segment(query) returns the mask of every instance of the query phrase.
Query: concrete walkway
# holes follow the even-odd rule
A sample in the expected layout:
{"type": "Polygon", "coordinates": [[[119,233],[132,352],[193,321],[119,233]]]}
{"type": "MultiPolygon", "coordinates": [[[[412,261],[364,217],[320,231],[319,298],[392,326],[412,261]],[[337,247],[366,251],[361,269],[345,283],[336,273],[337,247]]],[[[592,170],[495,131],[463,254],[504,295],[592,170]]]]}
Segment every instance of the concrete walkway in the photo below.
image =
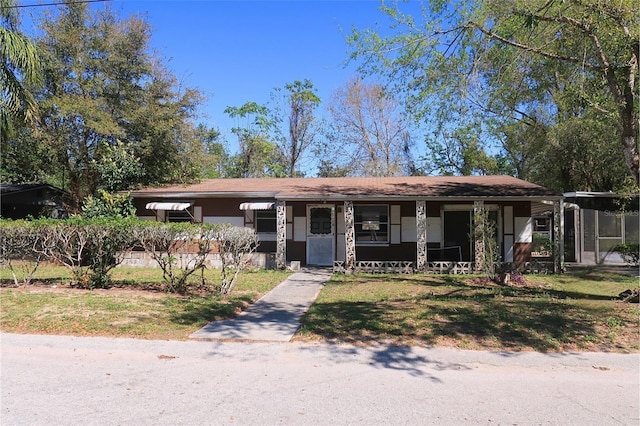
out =
{"type": "Polygon", "coordinates": [[[323,286],[328,280],[332,273],[330,269],[307,269],[293,274],[280,284],[249,307],[235,318],[227,320],[212,322],[188,337],[193,339],[204,340],[212,340],[271,341],[288,342],[300,326],[300,319],[315,300],[323,286]]]}

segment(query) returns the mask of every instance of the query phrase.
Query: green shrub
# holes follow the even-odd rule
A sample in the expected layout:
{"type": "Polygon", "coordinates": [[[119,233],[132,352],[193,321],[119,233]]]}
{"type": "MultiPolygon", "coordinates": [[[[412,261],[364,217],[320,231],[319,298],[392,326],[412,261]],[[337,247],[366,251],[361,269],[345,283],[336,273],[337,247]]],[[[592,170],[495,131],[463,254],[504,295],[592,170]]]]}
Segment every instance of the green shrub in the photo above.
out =
{"type": "Polygon", "coordinates": [[[640,244],[620,244],[615,246],[612,251],[619,253],[622,257],[626,263],[637,266],[639,264],[640,256],[640,244]]]}
{"type": "Polygon", "coordinates": [[[188,279],[200,272],[200,288],[210,292],[216,291],[223,296],[229,295],[240,272],[245,269],[258,244],[255,230],[223,224],[166,223],[142,221],[136,218],[95,218],[89,219],[76,216],[65,220],[41,219],[30,221],[0,220],[1,262],[11,270],[15,284],[19,285],[15,268],[20,265],[27,269],[23,274],[27,285],[41,260],[45,260],[65,266],[71,273],[71,285],[88,288],[108,288],[111,284],[110,271],[123,261],[125,254],[136,246],[144,249],[156,262],[162,270],[168,291],[184,294],[191,291],[188,279]],[[219,250],[222,266],[222,279],[219,285],[206,282],[204,272],[208,255],[219,250]]]}
{"type": "Polygon", "coordinates": [[[553,251],[553,243],[551,239],[547,236],[542,234],[538,234],[534,233],[532,236],[532,252],[545,253],[549,253],[553,251]]]}
{"type": "Polygon", "coordinates": [[[93,218],[107,217],[114,218],[121,218],[134,217],[136,210],[131,197],[129,193],[117,194],[119,193],[110,193],[104,190],[99,189],[96,196],[90,196],[86,198],[82,206],[82,211],[81,216],[88,219],[93,218]]]}
{"type": "Polygon", "coordinates": [[[126,219],[106,218],[84,219],[80,217],[73,217],[65,220],[45,219],[13,221],[4,220],[0,222],[0,238],[2,242],[1,259],[3,264],[7,266],[13,275],[14,283],[19,284],[15,273],[16,263],[23,267],[24,285],[29,283],[39,263],[44,260],[66,266],[72,274],[71,285],[92,288],[107,288],[110,284],[109,271],[122,262],[124,254],[134,245],[132,228],[141,221],[132,218],[126,219]]]}

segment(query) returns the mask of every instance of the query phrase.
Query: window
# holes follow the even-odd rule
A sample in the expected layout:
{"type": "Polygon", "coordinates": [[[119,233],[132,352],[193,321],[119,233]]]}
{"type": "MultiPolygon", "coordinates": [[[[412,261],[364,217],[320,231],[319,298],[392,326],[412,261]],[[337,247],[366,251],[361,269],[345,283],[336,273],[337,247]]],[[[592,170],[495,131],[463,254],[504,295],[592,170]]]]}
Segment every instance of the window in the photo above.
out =
{"type": "Polygon", "coordinates": [[[534,231],[538,232],[543,231],[550,231],[550,221],[545,217],[535,217],[534,220],[534,231]]]}
{"type": "Polygon", "coordinates": [[[309,213],[310,216],[309,223],[310,234],[315,235],[327,235],[332,233],[332,208],[315,208],[310,208],[309,213]]]}
{"type": "Polygon", "coordinates": [[[183,210],[166,210],[166,222],[193,222],[193,206],[183,210]]]}
{"type": "Polygon", "coordinates": [[[365,244],[388,243],[389,239],[389,214],[387,205],[362,205],[358,206],[354,206],[354,221],[356,238],[356,242],[365,244]]]}
{"type": "Polygon", "coordinates": [[[598,233],[600,237],[622,237],[622,214],[612,211],[607,210],[605,211],[598,211],[598,233]]]}
{"type": "Polygon", "coordinates": [[[276,218],[276,209],[271,209],[269,210],[255,210],[255,218],[256,232],[261,233],[276,233],[277,229],[276,218]]]}
{"type": "Polygon", "coordinates": [[[640,233],[639,212],[637,211],[626,212],[625,219],[625,244],[638,244],[640,239],[640,233]]]}

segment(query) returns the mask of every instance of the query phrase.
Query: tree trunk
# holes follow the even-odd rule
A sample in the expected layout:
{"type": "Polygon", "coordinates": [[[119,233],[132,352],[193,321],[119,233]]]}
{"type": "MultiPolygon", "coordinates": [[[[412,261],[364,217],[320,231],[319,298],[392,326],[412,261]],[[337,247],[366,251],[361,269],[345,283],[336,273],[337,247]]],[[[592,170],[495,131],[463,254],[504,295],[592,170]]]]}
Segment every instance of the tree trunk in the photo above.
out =
{"type": "Polygon", "coordinates": [[[638,147],[638,117],[633,112],[633,106],[630,108],[625,108],[620,112],[624,114],[622,118],[622,128],[621,137],[623,153],[627,167],[632,174],[637,185],[640,184],[640,155],[638,147]]]}

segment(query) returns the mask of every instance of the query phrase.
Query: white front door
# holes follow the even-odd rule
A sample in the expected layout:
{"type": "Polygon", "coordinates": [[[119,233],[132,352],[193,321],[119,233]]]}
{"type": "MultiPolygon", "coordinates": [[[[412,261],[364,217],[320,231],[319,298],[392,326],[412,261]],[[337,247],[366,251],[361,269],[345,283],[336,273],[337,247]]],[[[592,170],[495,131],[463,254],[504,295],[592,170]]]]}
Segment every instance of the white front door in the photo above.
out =
{"type": "Polygon", "coordinates": [[[306,244],[307,264],[311,265],[326,266],[332,266],[335,258],[335,207],[332,205],[307,205],[307,239],[306,244]]]}

